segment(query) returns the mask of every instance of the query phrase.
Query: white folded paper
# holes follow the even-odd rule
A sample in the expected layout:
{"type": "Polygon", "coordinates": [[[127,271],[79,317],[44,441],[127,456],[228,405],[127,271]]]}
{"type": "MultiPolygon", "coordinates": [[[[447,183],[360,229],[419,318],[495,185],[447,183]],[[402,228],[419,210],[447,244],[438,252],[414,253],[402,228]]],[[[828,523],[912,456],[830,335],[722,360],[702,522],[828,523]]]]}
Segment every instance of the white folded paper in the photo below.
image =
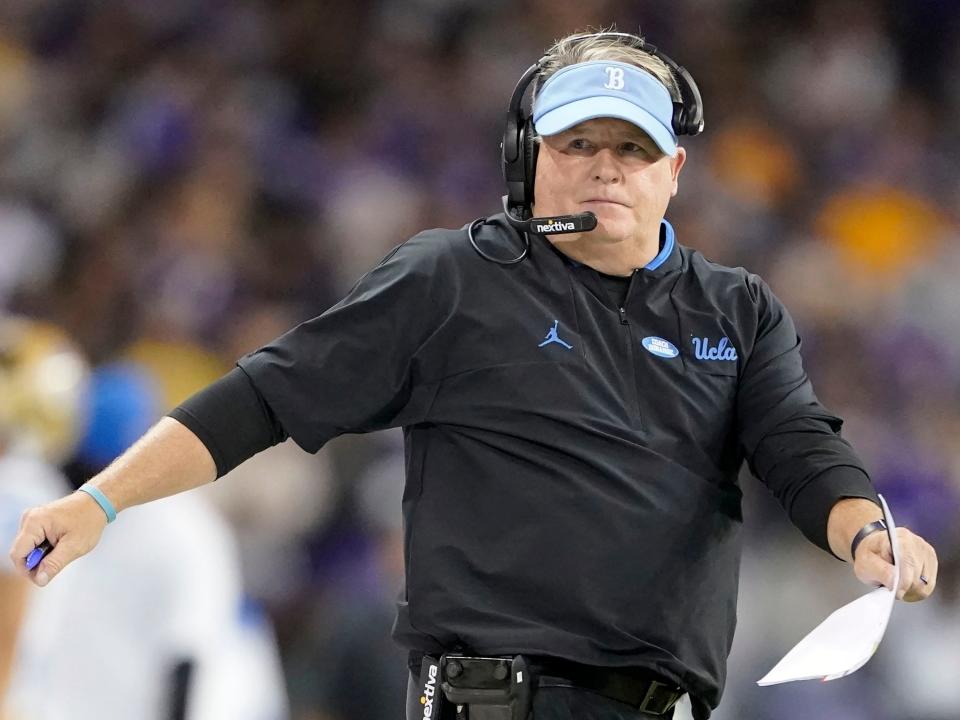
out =
{"type": "Polygon", "coordinates": [[[758,685],[764,686],[794,681],[814,679],[825,681],[837,679],[855,672],[873,656],[883,637],[895,602],[900,572],[900,557],[894,522],[886,501],[880,496],[881,503],[891,542],[895,568],[894,591],[881,587],[840,608],[799,642],[768,674],[758,681],[758,685]]]}

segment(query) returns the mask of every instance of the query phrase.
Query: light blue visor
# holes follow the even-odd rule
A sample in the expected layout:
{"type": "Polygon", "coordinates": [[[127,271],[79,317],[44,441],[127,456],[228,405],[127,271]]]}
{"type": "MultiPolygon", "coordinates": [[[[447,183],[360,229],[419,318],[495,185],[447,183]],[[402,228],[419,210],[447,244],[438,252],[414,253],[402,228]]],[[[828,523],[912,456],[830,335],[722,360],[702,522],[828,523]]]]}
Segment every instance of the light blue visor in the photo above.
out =
{"type": "Polygon", "coordinates": [[[664,85],[648,72],[628,63],[601,60],[579,63],[564,68],[552,75],[538,92],[533,109],[533,118],[536,131],[543,136],[555,135],[587,120],[608,117],[622,119],[635,125],[647,133],[664,153],[673,157],[677,148],[677,139],[672,129],[673,102],[670,93],[664,85]]]}

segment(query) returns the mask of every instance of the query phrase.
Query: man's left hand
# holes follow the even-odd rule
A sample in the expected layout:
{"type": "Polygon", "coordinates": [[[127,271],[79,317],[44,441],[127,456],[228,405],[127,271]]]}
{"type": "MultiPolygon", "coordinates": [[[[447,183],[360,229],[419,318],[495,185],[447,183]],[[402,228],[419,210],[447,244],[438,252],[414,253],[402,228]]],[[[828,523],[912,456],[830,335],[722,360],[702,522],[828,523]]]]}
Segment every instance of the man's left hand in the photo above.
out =
{"type": "MultiPolygon", "coordinates": [[[[936,585],[938,566],[936,551],[928,542],[908,529],[900,527],[896,530],[900,551],[900,577],[897,598],[909,602],[924,600],[931,595],[936,585]]],[[[887,532],[878,531],[864,538],[857,548],[854,566],[855,575],[864,583],[874,585],[881,584],[891,589],[895,573],[890,542],[887,532]]]]}

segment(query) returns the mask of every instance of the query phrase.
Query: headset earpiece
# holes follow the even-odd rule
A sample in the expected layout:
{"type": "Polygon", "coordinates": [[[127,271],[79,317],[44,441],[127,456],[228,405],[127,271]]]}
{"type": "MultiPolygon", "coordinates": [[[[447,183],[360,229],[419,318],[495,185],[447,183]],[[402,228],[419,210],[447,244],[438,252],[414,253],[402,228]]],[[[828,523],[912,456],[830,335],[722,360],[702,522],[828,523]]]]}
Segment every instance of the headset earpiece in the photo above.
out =
{"type": "Polygon", "coordinates": [[[528,117],[524,125],[522,140],[522,158],[524,166],[524,193],[526,203],[532,205],[535,198],[534,189],[539,145],[536,141],[536,132],[534,128],[532,117],[528,117]]]}
{"type": "Polygon", "coordinates": [[[673,129],[676,135],[685,135],[694,136],[702,132],[704,126],[701,94],[697,85],[690,73],[683,67],[674,62],[671,58],[654,46],[641,42],[640,48],[662,60],[670,69],[677,83],[680,98],[674,98],[674,110],[672,120],[673,129]]]}
{"type": "Polygon", "coordinates": [[[674,102],[673,105],[672,126],[676,134],[687,134],[680,131],[686,127],[687,113],[682,103],[678,102],[674,102]]]}
{"type": "Polygon", "coordinates": [[[536,148],[530,148],[534,135],[532,120],[524,111],[522,101],[528,87],[540,73],[539,62],[528,68],[517,84],[511,99],[501,145],[502,173],[507,187],[507,208],[519,219],[526,219],[529,215],[530,205],[532,201],[534,172],[536,159],[536,148]]]}

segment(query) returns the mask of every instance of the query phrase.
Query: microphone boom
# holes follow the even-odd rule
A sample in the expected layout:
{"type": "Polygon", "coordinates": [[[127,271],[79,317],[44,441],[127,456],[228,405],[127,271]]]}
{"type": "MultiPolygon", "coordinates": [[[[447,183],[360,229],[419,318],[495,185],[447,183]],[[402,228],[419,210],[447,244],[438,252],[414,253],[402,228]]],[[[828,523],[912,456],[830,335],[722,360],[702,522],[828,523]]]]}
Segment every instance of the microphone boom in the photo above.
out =
{"type": "Polygon", "coordinates": [[[508,221],[513,227],[522,232],[540,234],[561,234],[593,231],[597,225],[597,219],[595,213],[587,212],[568,215],[556,216],[536,217],[525,220],[518,219],[508,208],[508,197],[504,195],[503,200],[504,212],[508,221]]]}

